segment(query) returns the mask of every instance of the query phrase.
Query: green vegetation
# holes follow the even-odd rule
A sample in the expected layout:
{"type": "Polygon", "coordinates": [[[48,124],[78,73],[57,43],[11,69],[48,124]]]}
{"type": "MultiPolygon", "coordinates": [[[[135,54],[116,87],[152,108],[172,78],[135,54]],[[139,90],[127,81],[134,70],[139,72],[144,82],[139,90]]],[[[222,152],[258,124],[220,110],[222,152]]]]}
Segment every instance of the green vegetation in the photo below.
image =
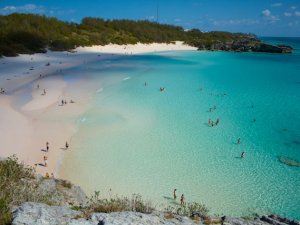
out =
{"type": "Polygon", "coordinates": [[[196,217],[204,219],[208,218],[208,214],[209,210],[204,204],[196,203],[197,202],[193,202],[191,203],[187,203],[182,206],[180,205],[175,204],[171,206],[171,205],[166,208],[165,210],[168,214],[168,216],[173,215],[171,214],[182,216],[186,216],[191,218],[195,218],[196,217]]]}
{"type": "Polygon", "coordinates": [[[131,198],[115,196],[116,197],[111,197],[107,199],[100,199],[99,196],[99,191],[97,191],[90,199],[89,208],[88,206],[88,211],[93,212],[102,212],[107,213],[114,212],[129,211],[145,213],[149,213],[153,212],[154,208],[151,204],[152,203],[143,201],[142,197],[139,195],[134,194],[131,198]]]}
{"type": "Polygon", "coordinates": [[[235,34],[227,32],[202,32],[196,29],[188,31],[184,31],[182,27],[157,23],[148,21],[114,20],[106,20],[98,18],[93,18],[89,17],[82,19],[80,24],[64,22],[54,18],[30,14],[12,14],[7,16],[0,16],[0,55],[9,56],[15,56],[21,53],[32,54],[38,52],[45,52],[47,48],[55,51],[70,50],[80,46],[105,45],[110,43],[119,44],[151,43],[155,42],[160,43],[169,43],[175,41],[183,41],[194,46],[209,47],[213,44],[222,43],[239,40],[250,37],[249,35],[238,33],[235,34]]]}
{"type": "Polygon", "coordinates": [[[10,211],[12,206],[20,204],[28,201],[50,203],[48,196],[41,195],[36,189],[37,185],[36,180],[34,176],[34,170],[31,168],[26,166],[22,163],[18,163],[17,157],[13,156],[0,162],[0,224],[10,224],[11,220],[11,215],[10,211]]]}

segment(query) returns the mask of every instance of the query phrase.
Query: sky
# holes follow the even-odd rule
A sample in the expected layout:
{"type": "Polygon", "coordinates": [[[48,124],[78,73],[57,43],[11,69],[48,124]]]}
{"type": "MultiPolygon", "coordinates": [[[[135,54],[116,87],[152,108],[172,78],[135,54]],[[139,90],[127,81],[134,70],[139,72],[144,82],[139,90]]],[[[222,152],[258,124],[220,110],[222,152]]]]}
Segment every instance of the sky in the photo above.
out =
{"type": "Polygon", "coordinates": [[[157,4],[158,6],[158,22],[181,26],[186,29],[197,28],[203,31],[226,31],[235,32],[254,33],[259,36],[298,37],[300,37],[300,0],[71,0],[0,0],[0,15],[7,15],[15,12],[40,14],[57,18],[66,21],[80,23],[81,19],[85,17],[98,17],[106,19],[128,19],[157,21],[157,4]]]}

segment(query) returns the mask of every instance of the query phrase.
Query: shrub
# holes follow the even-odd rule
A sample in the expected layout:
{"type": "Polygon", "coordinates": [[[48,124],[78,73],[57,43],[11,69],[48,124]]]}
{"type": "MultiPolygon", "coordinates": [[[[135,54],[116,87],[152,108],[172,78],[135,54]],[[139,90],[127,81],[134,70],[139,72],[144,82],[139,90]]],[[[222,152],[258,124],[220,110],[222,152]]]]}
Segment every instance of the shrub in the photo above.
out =
{"type": "Polygon", "coordinates": [[[186,203],[184,206],[176,205],[172,206],[168,206],[165,210],[166,212],[182,216],[187,216],[192,218],[194,217],[198,217],[203,218],[207,217],[209,211],[207,207],[203,204],[202,204],[194,202],[190,203],[186,203]]]}
{"type": "Polygon", "coordinates": [[[89,209],[94,212],[102,212],[107,213],[114,212],[129,211],[145,213],[151,213],[154,209],[151,204],[150,202],[145,202],[140,195],[134,194],[133,194],[131,198],[115,196],[108,199],[99,199],[99,192],[95,192],[95,195],[90,198],[90,204],[89,209]]]}
{"type": "Polygon", "coordinates": [[[72,185],[69,181],[63,180],[60,181],[60,182],[62,186],[66,188],[71,189],[72,185]]]}
{"type": "Polygon", "coordinates": [[[0,162],[0,224],[10,224],[11,220],[11,216],[10,212],[12,205],[18,205],[24,202],[29,201],[42,202],[46,203],[50,203],[48,196],[42,195],[37,192],[36,188],[37,184],[34,178],[34,169],[23,164],[18,162],[18,160],[14,155],[0,162]]]}

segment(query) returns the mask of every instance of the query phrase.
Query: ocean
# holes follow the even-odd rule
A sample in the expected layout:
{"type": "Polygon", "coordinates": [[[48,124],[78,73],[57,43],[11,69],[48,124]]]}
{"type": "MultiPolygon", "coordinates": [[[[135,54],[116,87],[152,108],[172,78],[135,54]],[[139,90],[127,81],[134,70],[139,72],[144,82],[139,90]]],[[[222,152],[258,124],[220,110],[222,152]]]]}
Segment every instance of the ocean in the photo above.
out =
{"type": "Polygon", "coordinates": [[[290,166],[283,163],[278,159],[290,159],[300,162],[300,38],[263,38],[265,42],[289,44],[295,48],[294,54],[242,53],[186,51],[160,52],[150,54],[121,56],[114,59],[93,62],[77,68],[65,75],[66,82],[83,77],[99,87],[95,90],[88,110],[77,119],[78,132],[72,137],[70,153],[64,159],[61,169],[62,176],[81,186],[89,195],[98,189],[102,197],[116,195],[130,196],[135,193],[159,206],[172,204],[173,189],[177,188],[177,195],[185,194],[186,201],[203,203],[209,208],[211,214],[237,216],[272,213],[300,220],[300,167],[290,166]],[[217,118],[220,122],[212,127],[208,124],[209,120],[216,122],[217,118]],[[243,151],[245,158],[240,158],[243,151]]]}

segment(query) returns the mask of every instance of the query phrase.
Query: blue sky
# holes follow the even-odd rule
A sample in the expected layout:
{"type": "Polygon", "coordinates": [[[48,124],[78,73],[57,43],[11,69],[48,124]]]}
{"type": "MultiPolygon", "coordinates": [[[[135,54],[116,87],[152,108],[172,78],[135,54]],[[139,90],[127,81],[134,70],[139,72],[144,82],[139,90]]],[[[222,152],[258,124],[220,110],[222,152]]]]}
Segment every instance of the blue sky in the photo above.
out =
{"type": "Polygon", "coordinates": [[[99,17],[107,19],[120,19],[122,18],[139,20],[141,19],[156,20],[156,7],[158,1],[159,3],[159,22],[178,25],[187,29],[194,28],[198,28],[203,31],[220,30],[234,32],[249,32],[254,33],[260,36],[289,36],[300,37],[300,0],[74,0],[70,1],[66,0],[0,0],[0,14],[5,15],[16,12],[43,14],[49,16],[53,16],[66,21],[80,22],[81,19],[86,16],[99,17]]]}

